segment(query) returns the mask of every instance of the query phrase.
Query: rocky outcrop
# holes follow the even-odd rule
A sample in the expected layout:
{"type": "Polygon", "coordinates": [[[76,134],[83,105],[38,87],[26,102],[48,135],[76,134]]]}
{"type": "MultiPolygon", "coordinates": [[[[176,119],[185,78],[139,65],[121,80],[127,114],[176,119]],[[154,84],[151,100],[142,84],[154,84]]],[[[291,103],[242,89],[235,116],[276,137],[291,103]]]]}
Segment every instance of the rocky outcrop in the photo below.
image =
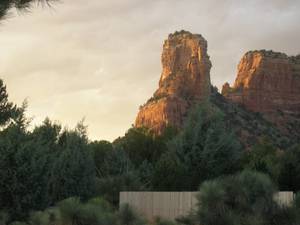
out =
{"type": "Polygon", "coordinates": [[[253,51],[245,54],[238,66],[238,73],[233,87],[231,88],[227,82],[223,87],[222,94],[229,99],[243,104],[249,109],[259,112],[271,112],[279,110],[288,113],[300,113],[300,56],[296,57],[289,57],[282,53],[277,53],[270,51],[253,51]]]}
{"type": "Polygon", "coordinates": [[[135,127],[146,127],[151,129],[156,134],[161,134],[165,128],[169,126],[179,128],[182,126],[189,110],[195,103],[207,98],[210,94],[211,89],[210,76],[211,63],[207,51],[207,41],[200,35],[184,31],[171,33],[168,38],[164,43],[162,57],[162,73],[159,83],[159,87],[152,97],[148,101],[145,105],[141,106],[135,122],[135,127]]]}
{"type": "Polygon", "coordinates": [[[283,130],[287,131],[287,123],[299,123],[300,107],[300,55],[289,57],[286,54],[263,50],[259,51],[253,51],[246,53],[239,63],[237,77],[232,88],[228,83],[223,85],[222,94],[228,99],[233,102],[239,103],[248,109],[255,112],[259,112],[263,114],[265,118],[279,126],[283,130]]]}

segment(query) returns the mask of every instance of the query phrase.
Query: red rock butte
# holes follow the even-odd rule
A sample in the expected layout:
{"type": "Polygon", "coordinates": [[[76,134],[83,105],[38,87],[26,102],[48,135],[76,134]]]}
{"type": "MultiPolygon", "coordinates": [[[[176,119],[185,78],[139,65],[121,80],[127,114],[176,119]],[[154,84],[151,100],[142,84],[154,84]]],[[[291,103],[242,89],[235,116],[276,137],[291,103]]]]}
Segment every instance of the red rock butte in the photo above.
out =
{"type": "Polygon", "coordinates": [[[227,83],[223,85],[222,94],[229,100],[241,104],[251,111],[263,113],[264,117],[282,128],[284,128],[286,122],[291,120],[291,117],[299,117],[300,111],[300,55],[290,57],[283,53],[279,53],[271,51],[262,50],[258,51],[251,51],[245,54],[238,65],[238,72],[233,88],[227,83]]]}
{"type": "Polygon", "coordinates": [[[156,134],[161,134],[166,127],[170,126],[176,128],[181,128],[190,108],[197,103],[209,97],[211,89],[210,76],[211,63],[207,51],[207,42],[201,35],[192,33],[185,31],[181,31],[169,35],[168,39],[164,42],[162,55],[161,59],[162,63],[162,72],[159,83],[159,87],[154,94],[140,109],[135,122],[135,127],[146,127],[153,131],[156,134]]]}
{"type": "Polygon", "coordinates": [[[233,101],[244,104],[249,110],[260,112],[272,112],[276,110],[280,110],[287,113],[294,113],[300,112],[300,56],[296,57],[289,57],[282,53],[277,53],[270,51],[253,51],[245,54],[238,66],[238,73],[233,87],[231,88],[227,82],[223,87],[222,94],[233,101]]]}
{"type": "MultiPolygon", "coordinates": [[[[161,59],[162,63],[162,73],[160,78],[159,85],[153,96],[140,109],[135,122],[135,127],[144,127],[148,128],[158,135],[162,133],[166,127],[182,128],[189,111],[194,105],[210,97],[211,95],[211,88],[210,75],[211,63],[207,51],[207,42],[201,35],[192,33],[185,31],[180,31],[169,35],[168,39],[164,42],[162,55],[161,59]]],[[[225,98],[226,104],[233,103],[244,106],[249,113],[254,112],[258,112],[262,114],[265,119],[277,126],[284,135],[289,135],[300,132],[300,55],[296,56],[287,56],[286,54],[271,51],[261,50],[259,51],[250,51],[243,56],[238,66],[237,76],[233,88],[227,83],[223,85],[222,94],[225,98]]],[[[300,135],[294,135],[298,138],[300,135]]]]}

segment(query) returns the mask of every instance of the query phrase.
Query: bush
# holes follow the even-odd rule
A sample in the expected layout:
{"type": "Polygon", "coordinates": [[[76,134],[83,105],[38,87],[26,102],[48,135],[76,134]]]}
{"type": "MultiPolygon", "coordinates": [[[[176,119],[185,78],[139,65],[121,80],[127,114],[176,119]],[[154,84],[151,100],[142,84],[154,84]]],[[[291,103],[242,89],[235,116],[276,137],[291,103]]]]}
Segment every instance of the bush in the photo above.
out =
{"type": "Polygon", "coordinates": [[[145,220],[132,209],[128,204],[125,204],[121,206],[117,215],[118,215],[118,220],[120,225],[144,225],[146,224],[145,220]]]}
{"type": "Polygon", "coordinates": [[[86,225],[91,225],[89,224],[98,225],[110,225],[116,223],[116,219],[114,213],[112,209],[107,202],[102,199],[98,198],[90,200],[86,203],[81,203],[78,198],[70,198],[61,202],[58,207],[61,215],[61,220],[62,224],[67,225],[79,224],[86,225]]]}
{"type": "MultiPolygon", "coordinates": [[[[283,212],[283,209],[278,206],[273,199],[274,194],[276,190],[269,177],[261,173],[248,171],[244,171],[236,176],[231,176],[224,178],[206,182],[201,185],[198,200],[199,201],[196,213],[196,222],[197,222],[203,225],[232,225],[236,224],[253,225],[259,225],[276,224],[273,218],[283,212]]],[[[287,215],[289,220],[294,221],[295,219],[293,215],[289,215],[289,211],[287,215]]]]}
{"type": "Polygon", "coordinates": [[[9,214],[5,211],[0,211],[0,225],[4,225],[8,222],[9,218],[9,214]]]}
{"type": "Polygon", "coordinates": [[[175,225],[176,223],[172,221],[158,217],[157,216],[154,220],[153,224],[150,225],[175,225]]]}
{"type": "MultiPolygon", "coordinates": [[[[118,212],[106,201],[102,198],[95,198],[90,200],[86,202],[81,202],[79,198],[73,197],[74,198],[69,198],[62,201],[55,207],[51,208],[41,211],[32,212],[27,223],[20,222],[16,221],[10,225],[146,225],[146,220],[145,220],[127,204],[121,206],[118,212]]],[[[5,225],[6,223],[1,223],[1,225],[5,225]]]]}

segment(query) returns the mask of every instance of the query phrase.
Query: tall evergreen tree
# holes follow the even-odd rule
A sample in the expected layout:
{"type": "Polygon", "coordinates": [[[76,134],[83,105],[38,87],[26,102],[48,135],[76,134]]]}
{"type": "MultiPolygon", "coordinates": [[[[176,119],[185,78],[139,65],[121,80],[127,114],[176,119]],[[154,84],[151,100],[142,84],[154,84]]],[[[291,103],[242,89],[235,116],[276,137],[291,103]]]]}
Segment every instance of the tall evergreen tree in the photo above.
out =
{"type": "Polygon", "coordinates": [[[93,159],[88,147],[88,141],[86,136],[85,131],[80,124],[75,131],[71,131],[65,130],[60,136],[58,143],[58,148],[57,157],[53,165],[51,173],[49,192],[53,203],[72,196],[77,196],[83,199],[86,199],[92,195],[93,195],[95,188],[95,167],[93,159]]]}
{"type": "Polygon", "coordinates": [[[95,190],[95,176],[96,174],[94,161],[88,147],[88,140],[86,136],[86,131],[83,125],[79,124],[75,131],[71,131],[65,130],[60,136],[58,142],[58,150],[56,158],[53,164],[53,167],[51,172],[49,192],[53,203],[69,197],[76,196],[85,199],[92,196],[95,190]]]}
{"type": "MultiPolygon", "coordinates": [[[[183,169],[179,172],[181,183],[181,187],[176,184],[179,183],[174,180],[177,188],[187,190],[197,190],[198,186],[202,181],[235,172],[239,169],[239,161],[241,153],[241,146],[234,134],[225,127],[224,118],[219,109],[210,103],[203,103],[196,108],[190,115],[183,132],[170,142],[168,146],[170,151],[173,151],[172,157],[176,156],[176,160],[173,159],[173,163],[175,162],[181,165],[177,167],[183,169]]],[[[157,174],[164,174],[166,177],[167,170],[163,171],[157,171],[157,174]]],[[[159,162],[160,167],[165,169],[169,168],[161,165],[164,162],[159,162]]],[[[166,162],[165,158],[161,159],[166,162]]],[[[170,171],[172,174],[174,171],[170,171]]]]}
{"type": "Polygon", "coordinates": [[[27,211],[26,209],[30,200],[28,197],[26,188],[30,188],[25,185],[27,177],[26,177],[28,170],[28,166],[25,161],[29,162],[29,158],[31,157],[31,154],[23,155],[19,153],[22,152],[27,148],[28,138],[26,130],[26,126],[24,116],[22,113],[16,121],[18,123],[11,123],[5,130],[0,133],[0,208],[7,210],[10,215],[17,218],[26,215],[27,211]],[[23,159],[27,156],[27,160],[23,159]]]}
{"type": "Polygon", "coordinates": [[[14,219],[23,218],[27,215],[30,210],[34,210],[43,209],[49,205],[50,201],[48,194],[48,187],[49,173],[52,167],[55,145],[59,131],[59,125],[51,124],[49,120],[46,120],[43,125],[37,128],[31,133],[26,130],[26,120],[23,115],[22,118],[16,119],[17,123],[12,123],[10,126],[0,133],[0,208],[4,208],[8,209],[9,213],[14,219]]]}

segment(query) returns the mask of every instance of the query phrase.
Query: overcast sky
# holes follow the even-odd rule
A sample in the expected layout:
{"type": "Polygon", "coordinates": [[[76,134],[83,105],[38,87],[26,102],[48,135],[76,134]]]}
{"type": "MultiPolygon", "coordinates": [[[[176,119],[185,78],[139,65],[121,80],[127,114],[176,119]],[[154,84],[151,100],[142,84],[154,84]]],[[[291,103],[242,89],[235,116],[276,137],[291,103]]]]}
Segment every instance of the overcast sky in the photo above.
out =
{"type": "Polygon", "coordinates": [[[32,13],[13,16],[0,24],[0,76],[7,85],[10,99],[20,105],[26,97],[29,102],[27,115],[34,118],[33,124],[40,124],[46,116],[59,121],[64,125],[72,127],[84,117],[89,129],[89,138],[94,139],[103,139],[112,140],[121,135],[133,124],[139,107],[149,98],[157,87],[161,71],[160,59],[163,41],[172,32],[182,29],[201,34],[208,40],[208,50],[213,66],[211,73],[211,81],[220,88],[224,82],[233,82],[236,75],[236,67],[243,54],[249,50],[260,49],[271,49],[293,55],[300,53],[300,0],[292,0],[176,0],[62,0],[60,4],[55,4],[52,9],[39,7],[33,9],[32,13]]]}

